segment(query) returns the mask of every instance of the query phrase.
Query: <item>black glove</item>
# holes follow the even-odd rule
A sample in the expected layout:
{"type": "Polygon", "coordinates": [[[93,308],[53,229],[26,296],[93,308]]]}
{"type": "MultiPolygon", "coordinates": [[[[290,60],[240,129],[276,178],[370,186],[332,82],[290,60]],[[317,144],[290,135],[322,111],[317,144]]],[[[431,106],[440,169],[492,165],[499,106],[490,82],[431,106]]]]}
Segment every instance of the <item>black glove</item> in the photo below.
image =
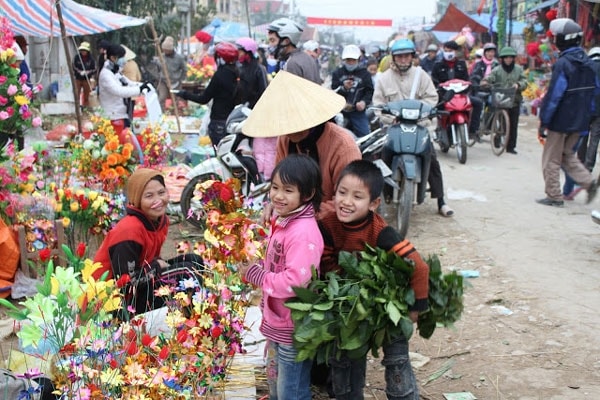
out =
{"type": "Polygon", "coordinates": [[[189,97],[190,93],[184,90],[179,90],[181,91],[175,92],[176,96],[180,97],[185,100],[189,100],[189,97]]]}
{"type": "Polygon", "coordinates": [[[140,93],[143,94],[144,92],[145,89],[147,93],[151,91],[151,89],[148,82],[145,82],[140,85],[140,93]]]}

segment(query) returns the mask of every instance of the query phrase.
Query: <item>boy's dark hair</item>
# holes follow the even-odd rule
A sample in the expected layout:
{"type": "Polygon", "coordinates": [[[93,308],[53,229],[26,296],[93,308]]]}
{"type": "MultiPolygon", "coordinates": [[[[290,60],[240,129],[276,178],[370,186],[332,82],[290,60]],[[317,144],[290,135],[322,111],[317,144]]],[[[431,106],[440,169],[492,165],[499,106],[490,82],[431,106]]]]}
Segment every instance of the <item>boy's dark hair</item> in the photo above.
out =
{"type": "Polygon", "coordinates": [[[372,162],[367,160],[354,160],[347,165],[342,171],[339,178],[336,187],[345,176],[350,175],[357,177],[359,179],[368,187],[370,195],[371,202],[381,196],[384,184],[384,179],[380,169],[372,162]]]}
{"type": "Polygon", "coordinates": [[[311,202],[316,211],[318,211],[321,203],[323,194],[322,189],[322,178],[319,166],[313,159],[308,156],[299,154],[291,154],[279,162],[272,173],[272,177],[278,175],[280,180],[284,184],[297,186],[302,200],[312,197],[311,202]]]}

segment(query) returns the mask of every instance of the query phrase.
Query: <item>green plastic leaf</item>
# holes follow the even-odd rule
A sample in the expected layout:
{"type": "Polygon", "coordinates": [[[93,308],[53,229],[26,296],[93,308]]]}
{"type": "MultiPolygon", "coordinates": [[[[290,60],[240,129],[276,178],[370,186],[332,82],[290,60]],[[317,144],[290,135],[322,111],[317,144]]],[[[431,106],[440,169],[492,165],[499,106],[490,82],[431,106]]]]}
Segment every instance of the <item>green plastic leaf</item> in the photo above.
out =
{"type": "Polygon", "coordinates": [[[313,305],[313,307],[315,310],[326,311],[332,309],[334,305],[334,303],[333,301],[329,301],[325,303],[318,303],[313,305]]]}
{"type": "Polygon", "coordinates": [[[285,304],[286,307],[291,309],[294,310],[305,311],[309,311],[312,309],[313,305],[309,303],[306,303],[294,301],[287,301],[285,304]]]}
{"type": "Polygon", "coordinates": [[[308,303],[313,303],[319,299],[319,295],[312,290],[302,287],[293,287],[294,292],[296,296],[301,302],[308,303]]]}

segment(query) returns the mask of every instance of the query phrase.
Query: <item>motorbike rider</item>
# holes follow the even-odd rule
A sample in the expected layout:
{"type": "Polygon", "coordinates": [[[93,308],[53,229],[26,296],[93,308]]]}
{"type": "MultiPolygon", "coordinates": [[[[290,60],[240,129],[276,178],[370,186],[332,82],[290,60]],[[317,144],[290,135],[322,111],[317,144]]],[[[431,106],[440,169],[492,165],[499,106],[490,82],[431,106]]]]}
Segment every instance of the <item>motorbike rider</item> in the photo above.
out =
{"type": "MultiPolygon", "coordinates": [[[[469,81],[468,69],[465,61],[457,59],[456,51],[460,48],[455,41],[451,40],[444,43],[443,48],[443,59],[435,63],[431,75],[434,84],[439,88],[439,84],[452,79],[460,79],[465,81],[469,81]]],[[[470,120],[469,127],[469,132],[472,136],[479,130],[481,113],[483,108],[483,101],[476,96],[470,95],[469,96],[473,109],[470,120]]]]}
{"type": "MultiPolygon", "coordinates": [[[[393,44],[391,48],[392,61],[389,69],[382,73],[376,82],[373,100],[374,105],[384,105],[392,101],[413,98],[434,106],[438,101],[438,94],[430,77],[422,68],[413,66],[412,60],[416,54],[414,42],[408,39],[398,39],[393,44]]],[[[431,159],[428,180],[432,198],[437,198],[438,210],[441,215],[448,217],[454,215],[454,211],[444,201],[443,179],[441,168],[433,145],[431,142],[431,159]]]]}
{"type": "Polygon", "coordinates": [[[280,18],[270,23],[267,29],[268,35],[269,50],[278,61],[275,71],[277,72],[282,69],[321,85],[321,80],[318,67],[312,57],[297,47],[303,31],[302,27],[292,20],[288,18],[280,18]]]}
{"type": "Polygon", "coordinates": [[[440,58],[438,55],[438,46],[434,44],[429,44],[426,49],[426,53],[421,59],[419,65],[429,74],[431,74],[434,65],[440,58]]]}
{"type": "Polygon", "coordinates": [[[371,76],[369,72],[358,64],[361,53],[358,46],[352,44],[344,47],[342,54],[342,64],[333,72],[332,77],[331,88],[346,99],[346,105],[342,111],[344,116],[350,123],[349,129],[358,137],[362,137],[369,133],[369,121],[365,109],[371,102],[374,88],[373,87],[371,76]]]}
{"type": "Polygon", "coordinates": [[[494,67],[498,66],[499,64],[496,58],[496,45],[493,43],[486,43],[483,47],[483,56],[479,61],[475,63],[472,71],[470,75],[470,79],[474,87],[476,87],[480,85],[481,80],[487,78],[490,74],[494,67]]]}
{"type": "Polygon", "coordinates": [[[210,113],[210,122],[208,126],[208,134],[214,147],[216,147],[223,137],[227,136],[226,127],[226,121],[228,116],[236,105],[241,103],[242,93],[242,88],[240,82],[240,72],[236,64],[239,56],[238,49],[234,44],[226,42],[221,42],[215,46],[215,56],[218,66],[217,70],[203,93],[197,94],[185,91],[181,91],[177,92],[177,96],[202,104],[205,104],[212,100],[213,102],[210,113]]]}

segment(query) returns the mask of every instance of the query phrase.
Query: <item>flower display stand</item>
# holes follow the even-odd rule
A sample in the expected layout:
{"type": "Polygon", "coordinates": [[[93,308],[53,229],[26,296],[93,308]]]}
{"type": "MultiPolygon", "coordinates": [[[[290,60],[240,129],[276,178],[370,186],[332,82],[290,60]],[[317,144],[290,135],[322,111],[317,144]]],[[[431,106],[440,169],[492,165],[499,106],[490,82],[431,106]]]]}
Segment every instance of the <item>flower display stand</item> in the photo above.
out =
{"type": "MultiPolygon", "coordinates": [[[[37,272],[31,268],[28,261],[39,261],[40,258],[39,251],[31,251],[29,245],[25,226],[21,225],[15,225],[14,228],[16,232],[20,251],[20,268],[26,277],[37,278],[37,272]]],[[[50,251],[50,259],[56,259],[62,256],[62,245],[66,243],[64,227],[61,220],[55,220],[54,224],[54,228],[56,236],[53,244],[49,247],[50,251]]]]}

